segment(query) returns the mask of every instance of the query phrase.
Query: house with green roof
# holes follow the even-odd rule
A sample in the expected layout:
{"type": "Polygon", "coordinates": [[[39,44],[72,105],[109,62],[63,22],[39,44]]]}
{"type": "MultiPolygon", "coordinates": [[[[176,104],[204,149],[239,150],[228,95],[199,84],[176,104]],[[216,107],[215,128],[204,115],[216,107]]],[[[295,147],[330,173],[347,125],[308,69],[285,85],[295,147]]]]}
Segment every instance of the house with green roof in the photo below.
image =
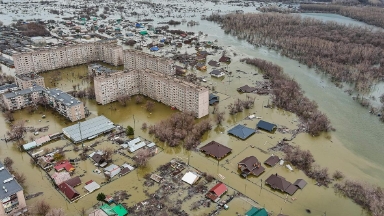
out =
{"type": "Polygon", "coordinates": [[[263,208],[259,209],[255,207],[253,207],[244,215],[247,216],[268,216],[268,215],[267,211],[263,208]]]}

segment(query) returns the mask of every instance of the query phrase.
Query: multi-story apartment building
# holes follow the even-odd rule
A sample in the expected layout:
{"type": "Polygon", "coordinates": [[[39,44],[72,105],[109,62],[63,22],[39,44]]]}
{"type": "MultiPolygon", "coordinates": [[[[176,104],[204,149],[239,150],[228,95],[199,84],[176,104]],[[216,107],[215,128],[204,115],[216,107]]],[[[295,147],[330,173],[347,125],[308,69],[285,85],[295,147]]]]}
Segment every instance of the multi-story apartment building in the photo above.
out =
{"type": "Polygon", "coordinates": [[[29,88],[3,94],[3,100],[5,107],[9,110],[17,110],[29,106],[33,104],[37,104],[42,97],[45,97],[48,105],[54,109],[62,115],[72,121],[76,121],[85,118],[85,108],[83,103],[77,99],[66,93],[58,89],[50,89],[48,90],[40,86],[34,86],[29,88]]]}
{"type": "Polygon", "coordinates": [[[1,183],[0,196],[1,203],[0,206],[0,216],[7,215],[20,215],[27,212],[27,207],[23,191],[23,189],[20,185],[7,169],[4,166],[0,161],[0,185],[1,183]]]}
{"type": "Polygon", "coordinates": [[[127,95],[130,96],[138,94],[139,90],[137,86],[138,82],[138,73],[131,71],[132,72],[124,71],[117,71],[113,73],[105,73],[104,75],[96,76],[94,79],[94,84],[96,99],[98,103],[103,105],[117,100],[119,96],[123,96],[127,95]]]}
{"type": "Polygon", "coordinates": [[[32,87],[36,85],[43,87],[45,87],[44,78],[34,73],[31,73],[27,74],[20,74],[15,76],[15,81],[17,86],[18,85],[20,89],[27,89],[32,87]]]}
{"type": "Polygon", "coordinates": [[[94,81],[96,100],[99,104],[106,104],[117,100],[118,96],[128,95],[130,96],[138,94],[142,94],[151,98],[157,101],[176,108],[182,111],[190,111],[195,113],[197,118],[200,118],[208,114],[209,98],[209,92],[206,88],[192,84],[156,71],[146,69],[144,70],[139,70],[121,71],[105,75],[95,77],[94,81]]]}
{"type": "Polygon", "coordinates": [[[13,55],[16,72],[16,74],[23,74],[32,72],[37,73],[45,71],[87,63],[97,61],[102,61],[117,66],[123,64],[124,57],[123,54],[123,50],[121,46],[116,45],[117,41],[115,40],[106,40],[92,43],[85,43],[61,47],[55,47],[48,49],[42,49],[31,52],[21,53],[13,55]]]}
{"type": "Polygon", "coordinates": [[[83,103],[77,99],[59,89],[51,89],[43,91],[43,96],[47,99],[49,106],[56,110],[58,112],[63,116],[67,118],[73,122],[85,118],[85,108],[83,103]]]}
{"type": "Polygon", "coordinates": [[[153,55],[147,54],[143,52],[135,50],[130,49],[128,50],[124,50],[124,66],[125,70],[140,69],[138,70],[148,69],[169,75],[175,75],[176,71],[174,63],[175,62],[166,58],[157,57],[153,55]]]}
{"type": "Polygon", "coordinates": [[[34,86],[29,88],[3,94],[3,100],[5,107],[9,110],[18,110],[31,105],[35,102],[36,104],[42,95],[43,90],[44,92],[44,88],[40,86],[34,86]]]}

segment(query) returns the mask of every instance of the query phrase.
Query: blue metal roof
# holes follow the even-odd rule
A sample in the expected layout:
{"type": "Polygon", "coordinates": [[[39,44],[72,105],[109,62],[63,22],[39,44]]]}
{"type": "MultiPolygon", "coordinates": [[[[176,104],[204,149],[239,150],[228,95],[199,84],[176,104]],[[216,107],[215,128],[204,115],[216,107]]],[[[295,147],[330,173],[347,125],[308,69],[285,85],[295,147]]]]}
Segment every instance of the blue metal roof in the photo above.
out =
{"type": "Polygon", "coordinates": [[[277,126],[274,124],[261,120],[260,120],[257,125],[257,128],[265,130],[269,132],[272,132],[277,126]]]}
{"type": "Polygon", "coordinates": [[[230,134],[244,140],[248,138],[250,136],[255,133],[255,130],[244,126],[245,125],[238,125],[228,131],[228,134],[230,134]]]}

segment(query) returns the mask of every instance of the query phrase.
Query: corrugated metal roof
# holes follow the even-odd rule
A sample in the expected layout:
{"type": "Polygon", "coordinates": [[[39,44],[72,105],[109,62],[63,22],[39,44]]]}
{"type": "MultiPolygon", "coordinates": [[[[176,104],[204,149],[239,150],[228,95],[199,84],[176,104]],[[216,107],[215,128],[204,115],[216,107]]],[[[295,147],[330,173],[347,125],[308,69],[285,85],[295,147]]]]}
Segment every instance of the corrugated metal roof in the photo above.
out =
{"type": "Polygon", "coordinates": [[[81,122],[65,128],[63,128],[63,133],[67,136],[73,141],[75,142],[79,142],[100,134],[111,130],[115,128],[115,127],[111,121],[107,118],[106,117],[101,115],[101,116],[96,117],[83,122],[81,122]],[[80,129],[81,131],[81,136],[80,133],[80,129]]]}
{"type": "Polygon", "coordinates": [[[129,150],[131,153],[134,152],[139,149],[147,145],[146,144],[145,142],[141,142],[134,145],[130,146],[129,145],[129,150]]]}

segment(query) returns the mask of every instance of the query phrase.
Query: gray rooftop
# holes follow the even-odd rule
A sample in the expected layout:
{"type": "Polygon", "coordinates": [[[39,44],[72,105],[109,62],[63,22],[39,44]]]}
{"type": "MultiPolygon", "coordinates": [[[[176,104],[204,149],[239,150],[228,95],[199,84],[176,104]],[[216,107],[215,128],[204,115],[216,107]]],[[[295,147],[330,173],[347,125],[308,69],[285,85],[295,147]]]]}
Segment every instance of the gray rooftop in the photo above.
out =
{"type": "Polygon", "coordinates": [[[10,173],[4,166],[0,161],[0,188],[0,198],[1,200],[10,196],[18,192],[19,191],[23,190],[23,189],[20,185],[13,177],[10,173]]]}
{"type": "Polygon", "coordinates": [[[36,86],[26,89],[16,91],[7,93],[4,94],[5,98],[11,98],[21,95],[25,95],[29,94],[33,92],[41,92],[45,89],[43,87],[36,85],[36,86]]]}
{"type": "Polygon", "coordinates": [[[115,128],[115,127],[111,121],[107,118],[105,116],[101,115],[101,116],[96,117],[74,125],[64,128],[63,129],[63,133],[67,136],[74,142],[76,143],[81,141],[111,130],[115,128]],[[81,131],[81,136],[80,133],[80,129],[81,131]]]}
{"type": "Polygon", "coordinates": [[[96,72],[101,73],[112,73],[118,71],[116,70],[111,69],[99,64],[91,64],[88,66],[96,71],[96,72]]]}
{"type": "Polygon", "coordinates": [[[14,88],[19,87],[15,84],[14,83],[10,84],[7,84],[0,86],[0,91],[3,90],[14,88]]]}
{"type": "Polygon", "coordinates": [[[74,97],[66,93],[59,89],[48,89],[50,90],[46,90],[45,92],[56,100],[58,100],[65,104],[65,105],[70,107],[71,106],[77,105],[82,102],[80,101],[74,97]]]}

